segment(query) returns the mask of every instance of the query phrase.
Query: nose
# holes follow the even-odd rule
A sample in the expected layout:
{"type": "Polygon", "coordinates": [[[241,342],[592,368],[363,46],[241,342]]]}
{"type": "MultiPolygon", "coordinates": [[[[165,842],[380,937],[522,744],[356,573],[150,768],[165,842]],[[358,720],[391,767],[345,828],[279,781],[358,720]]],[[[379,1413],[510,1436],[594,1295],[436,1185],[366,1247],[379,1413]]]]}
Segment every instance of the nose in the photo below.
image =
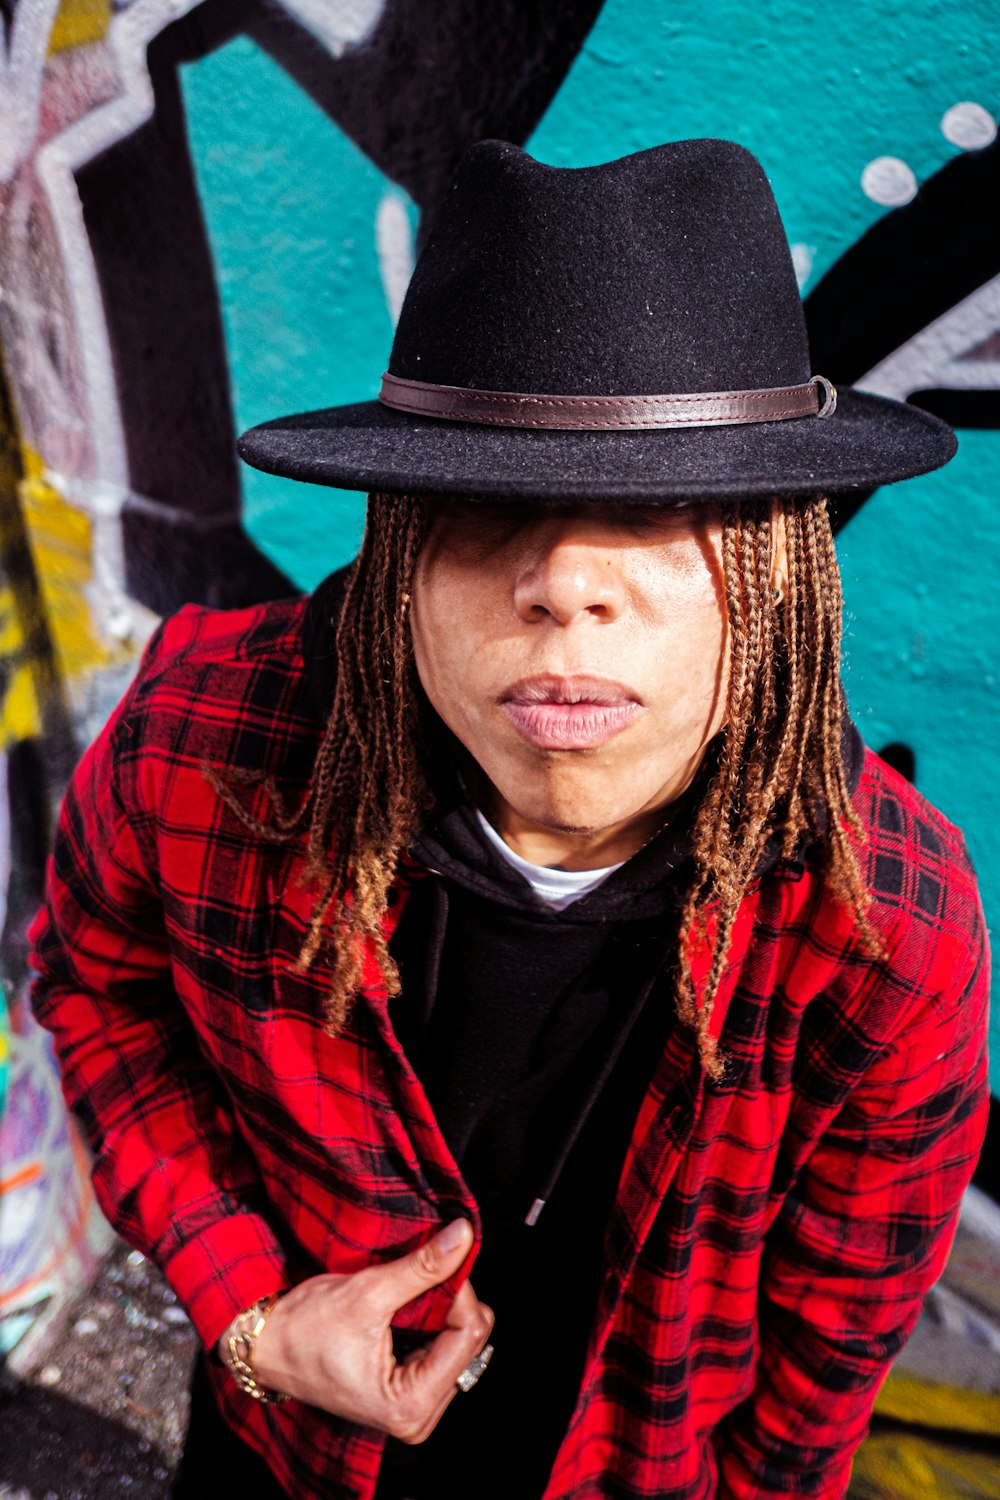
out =
{"type": "Polygon", "coordinates": [[[600,622],[611,622],[621,614],[625,604],[624,582],[614,549],[582,518],[553,518],[539,521],[525,537],[514,589],[514,604],[520,619],[533,623],[548,619],[561,625],[568,625],[586,615],[600,622]]]}

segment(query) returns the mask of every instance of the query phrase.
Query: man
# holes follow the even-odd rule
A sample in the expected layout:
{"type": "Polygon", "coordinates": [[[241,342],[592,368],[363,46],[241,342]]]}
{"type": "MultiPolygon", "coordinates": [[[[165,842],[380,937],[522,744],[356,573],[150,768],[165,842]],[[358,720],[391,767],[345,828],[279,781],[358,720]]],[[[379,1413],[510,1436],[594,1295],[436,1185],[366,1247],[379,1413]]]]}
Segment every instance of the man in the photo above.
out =
{"type": "Polygon", "coordinates": [[[880,1382],[943,1264],[984,1127],[986,937],[962,837],[860,744],[841,697],[839,581],[823,493],[894,480],[947,461],[954,438],[931,416],[813,378],[788,248],[759,164],[727,142],[683,142],[585,171],[554,171],[504,143],[482,143],[466,156],[412,281],[380,401],[271,423],[243,439],[244,456],[277,472],[372,490],[360,559],[304,601],[227,615],[189,608],[163,626],[114,720],[84,760],[66,800],[36,943],[38,1015],[55,1033],[69,1096],[93,1143],[100,1201],[121,1232],[163,1267],[211,1354],[199,1376],[178,1495],[214,1494],[220,1482],[310,1497],[840,1496],[880,1382]]]}

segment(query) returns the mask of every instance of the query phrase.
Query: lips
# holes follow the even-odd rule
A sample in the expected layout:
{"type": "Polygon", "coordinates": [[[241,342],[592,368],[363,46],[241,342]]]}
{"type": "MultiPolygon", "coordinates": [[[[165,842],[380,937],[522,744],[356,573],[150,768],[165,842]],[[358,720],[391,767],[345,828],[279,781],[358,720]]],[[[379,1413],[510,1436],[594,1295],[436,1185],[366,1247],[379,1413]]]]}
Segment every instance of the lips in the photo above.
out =
{"type": "Polygon", "coordinates": [[[521,680],[505,690],[499,701],[500,708],[520,735],[535,748],[546,750],[578,750],[595,748],[630,726],[643,711],[643,705],[638,695],[624,684],[612,680],[585,676],[568,677],[537,677],[521,680]]]}

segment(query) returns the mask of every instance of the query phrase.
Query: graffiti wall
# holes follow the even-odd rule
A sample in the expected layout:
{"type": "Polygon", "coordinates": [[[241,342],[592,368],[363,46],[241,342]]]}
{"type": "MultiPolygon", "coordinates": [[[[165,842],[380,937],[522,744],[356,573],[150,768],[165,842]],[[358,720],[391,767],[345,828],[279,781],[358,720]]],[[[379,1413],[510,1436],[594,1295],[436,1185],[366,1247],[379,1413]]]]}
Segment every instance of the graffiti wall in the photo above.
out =
{"type": "Polygon", "coordinates": [[[487,134],[528,137],[551,101],[600,7],[590,0],[549,19],[521,0],[425,7],[368,0],[232,3],[228,0],[0,0],[0,642],[2,979],[11,1015],[0,1180],[0,1349],[25,1358],[26,1338],[69,1286],[86,1277],[101,1239],[78,1143],[62,1108],[51,1054],[25,1009],[25,928],[38,903],[53,809],[71,768],[122,692],[156,619],[191,599],[223,608],[277,596],[316,580],[308,559],[318,550],[327,569],[350,555],[358,541],[360,500],[258,486],[251,499],[233,449],[244,406],[292,404],[306,387],[348,399],[355,380],[367,390],[386,348],[412,266],[415,241],[466,145],[487,134]],[[237,226],[233,195],[254,198],[262,218],[237,226]],[[227,266],[215,237],[221,226],[238,259],[227,266]],[[262,312],[271,332],[247,359],[262,312]],[[316,288],[316,306],[299,298],[303,285],[316,288]],[[240,290],[232,301],[222,292],[231,277],[240,290]]]}
{"type": "MultiPolygon", "coordinates": [[[[482,135],[515,139],[555,165],[588,164],[685,135],[720,135],[744,142],[764,161],[789,231],[819,372],[935,410],[959,427],[960,455],[944,472],[879,491],[838,514],[848,613],[848,695],[865,734],[967,831],[991,916],[1000,911],[1000,836],[992,787],[998,666],[993,603],[1000,593],[1000,241],[990,227],[1000,176],[996,9],[984,0],[881,0],[822,13],[804,0],[747,6],[734,0],[569,0],[558,6],[497,0],[0,0],[0,871],[2,980],[11,1015],[0,1193],[0,1327],[9,1346],[63,1285],[84,1274],[94,1249],[92,1208],[46,1050],[24,1014],[24,927],[36,902],[53,807],[70,768],[119,695],[155,620],[189,599],[227,607],[307,587],[354,552],[362,520],[361,498],[239,470],[233,434],[273,414],[373,396],[419,241],[461,150],[482,135]]],[[[1000,1090],[1000,1021],[992,1074],[1000,1090]]]]}

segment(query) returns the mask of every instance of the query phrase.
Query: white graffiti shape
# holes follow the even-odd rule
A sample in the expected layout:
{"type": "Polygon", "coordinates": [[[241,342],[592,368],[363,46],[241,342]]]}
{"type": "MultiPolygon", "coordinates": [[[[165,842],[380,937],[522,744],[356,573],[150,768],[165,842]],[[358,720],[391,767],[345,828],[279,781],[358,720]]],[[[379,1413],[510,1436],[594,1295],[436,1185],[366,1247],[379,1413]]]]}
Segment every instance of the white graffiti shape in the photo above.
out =
{"type": "Polygon", "coordinates": [[[797,242],[790,245],[791,256],[797,282],[800,292],[805,288],[813,269],[816,247],[802,242],[797,242]]]}
{"type": "Polygon", "coordinates": [[[894,351],[856,382],[859,389],[903,400],[914,391],[932,389],[966,390],[1000,389],[1000,358],[973,353],[988,344],[992,336],[1000,332],[1000,276],[983,285],[894,351]]]}
{"type": "Polygon", "coordinates": [[[381,278],[388,308],[394,325],[397,321],[414,266],[413,238],[405,204],[401,196],[394,192],[386,192],[379,202],[376,218],[376,245],[381,278]]]}
{"type": "Polygon", "coordinates": [[[366,41],[375,29],[385,9],[385,0],[282,0],[283,9],[296,20],[320,42],[333,58],[340,58],[350,49],[366,41]]]}
{"type": "Polygon", "coordinates": [[[113,18],[107,38],[118,67],[122,93],[85,114],[40,148],[37,155],[37,171],[50,203],[75,320],[78,347],[83,361],[95,458],[93,478],[126,491],[128,476],[116,383],[96,268],[85,227],[74,172],[80,166],[129,134],[153,114],[154,100],[145,60],[149,42],[172,21],[195,6],[201,0],[142,0],[113,18]]]}
{"type": "Polygon", "coordinates": [[[8,24],[9,36],[0,25],[0,182],[8,182],[33,145],[37,133],[44,63],[53,22],[59,7],[59,0],[21,0],[8,24]]]}

